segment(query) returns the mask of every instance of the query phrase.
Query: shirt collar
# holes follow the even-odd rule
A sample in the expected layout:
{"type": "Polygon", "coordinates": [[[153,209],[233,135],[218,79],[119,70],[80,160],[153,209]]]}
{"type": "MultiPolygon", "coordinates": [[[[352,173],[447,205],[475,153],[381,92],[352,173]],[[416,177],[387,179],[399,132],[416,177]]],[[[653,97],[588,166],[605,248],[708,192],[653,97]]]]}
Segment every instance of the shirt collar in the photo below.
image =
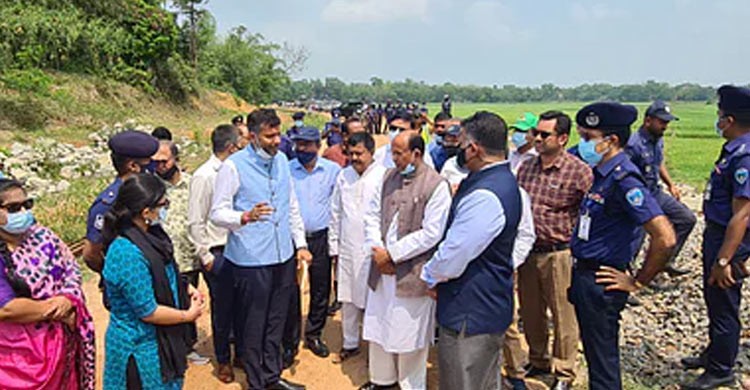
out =
{"type": "Polygon", "coordinates": [[[218,171],[223,163],[216,155],[212,154],[209,159],[208,161],[209,165],[214,171],[218,171]]]}
{"type": "Polygon", "coordinates": [[[315,165],[312,170],[313,171],[308,171],[307,168],[302,165],[296,157],[291,163],[290,163],[293,169],[305,172],[306,173],[312,174],[314,172],[318,170],[324,170],[324,167],[321,163],[321,156],[317,156],[315,160],[315,165]]]}
{"type": "Polygon", "coordinates": [[[734,153],[741,145],[750,143],[750,133],[747,133],[733,140],[726,143],[724,147],[725,150],[729,153],[734,153]]]}
{"type": "Polygon", "coordinates": [[[562,151],[553,161],[550,167],[546,168],[544,168],[542,164],[541,158],[537,153],[537,157],[535,159],[539,165],[539,168],[542,170],[550,169],[551,168],[555,168],[560,169],[562,166],[566,158],[569,153],[567,150],[563,149],[562,151]]]}
{"type": "Polygon", "coordinates": [[[487,165],[481,168],[480,171],[486,170],[494,167],[497,166],[505,164],[509,164],[509,161],[507,160],[502,160],[504,161],[495,162],[487,165]]]}
{"type": "Polygon", "coordinates": [[[615,167],[621,164],[624,160],[628,158],[626,154],[621,150],[620,152],[609,160],[601,164],[596,167],[597,171],[603,176],[608,176],[615,167]]]}

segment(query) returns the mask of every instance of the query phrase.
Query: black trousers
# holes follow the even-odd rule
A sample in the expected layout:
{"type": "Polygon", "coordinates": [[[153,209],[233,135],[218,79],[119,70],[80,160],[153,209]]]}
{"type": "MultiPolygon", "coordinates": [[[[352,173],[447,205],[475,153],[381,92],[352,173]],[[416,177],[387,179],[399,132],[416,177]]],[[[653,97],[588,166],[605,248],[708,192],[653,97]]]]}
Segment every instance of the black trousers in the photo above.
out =
{"type": "MultiPolygon", "coordinates": [[[[191,271],[181,273],[183,279],[188,283],[197,289],[199,282],[200,270],[193,270],[191,271]]],[[[188,325],[191,341],[191,348],[197,343],[198,335],[196,322],[189,322],[188,325]]]]}
{"type": "Polygon", "coordinates": [[[242,327],[242,335],[236,335],[242,339],[242,348],[241,359],[250,390],[261,390],[279,381],[282,369],[281,342],[290,296],[295,284],[296,276],[296,261],[291,259],[279,264],[255,267],[239,267],[227,259],[223,267],[229,267],[234,281],[234,290],[238,315],[237,320],[242,327]]]}
{"type": "MultiPolygon", "coordinates": [[[[310,286],[310,302],[308,315],[305,327],[305,339],[307,340],[321,337],[325,325],[330,301],[332,270],[331,259],[328,253],[328,239],[327,230],[323,230],[307,236],[308,247],[313,257],[312,263],[308,269],[310,286]]],[[[301,337],[301,321],[302,323],[300,289],[298,284],[290,299],[287,322],[285,326],[283,341],[284,350],[297,350],[301,337]]]]}
{"type": "MultiPolygon", "coordinates": [[[[231,356],[230,341],[230,335],[233,331],[235,335],[241,335],[242,328],[238,326],[237,313],[235,305],[232,269],[226,266],[223,257],[223,246],[210,249],[215,258],[212,271],[203,271],[204,278],[208,285],[210,298],[212,335],[216,357],[219,364],[229,364],[231,356]]],[[[235,354],[240,358],[242,351],[242,336],[235,336],[235,354]]]]}

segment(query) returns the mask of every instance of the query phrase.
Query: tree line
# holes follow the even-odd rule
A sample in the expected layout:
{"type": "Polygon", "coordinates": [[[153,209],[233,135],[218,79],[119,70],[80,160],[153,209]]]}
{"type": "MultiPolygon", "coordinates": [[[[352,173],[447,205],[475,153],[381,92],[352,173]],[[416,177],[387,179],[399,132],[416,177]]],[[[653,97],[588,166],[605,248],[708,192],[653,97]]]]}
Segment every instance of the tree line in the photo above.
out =
{"type": "Polygon", "coordinates": [[[685,83],[677,85],[653,81],[648,81],[641,84],[613,85],[604,83],[588,84],[571,87],[561,87],[548,83],[537,87],[524,87],[512,85],[492,86],[458,85],[447,83],[440,85],[431,85],[424,82],[408,79],[396,82],[386,81],[373,76],[368,83],[346,83],[336,78],[298,80],[284,86],[277,96],[277,100],[292,101],[303,99],[333,99],[341,101],[370,101],[381,102],[400,99],[406,102],[434,102],[441,101],[446,93],[455,101],[486,103],[513,103],[555,101],[586,101],[609,100],[637,102],[660,99],[668,101],[704,101],[709,102],[715,100],[717,90],[712,86],[703,86],[693,83],[685,83]]]}

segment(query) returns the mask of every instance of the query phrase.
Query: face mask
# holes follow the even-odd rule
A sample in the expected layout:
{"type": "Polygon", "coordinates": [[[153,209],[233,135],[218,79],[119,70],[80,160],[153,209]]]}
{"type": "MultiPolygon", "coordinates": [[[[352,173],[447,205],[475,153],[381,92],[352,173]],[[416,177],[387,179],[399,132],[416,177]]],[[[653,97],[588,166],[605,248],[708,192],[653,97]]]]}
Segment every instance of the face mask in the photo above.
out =
{"type": "Polygon", "coordinates": [[[171,181],[172,179],[178,171],[180,169],[175,165],[166,172],[162,174],[159,174],[160,177],[166,181],[171,181]]]}
{"type": "Polygon", "coordinates": [[[303,152],[297,151],[296,154],[298,161],[304,166],[308,164],[314,160],[317,156],[317,153],[311,152],[303,152]]]}
{"type": "Polygon", "coordinates": [[[717,120],[716,124],[715,122],[715,130],[718,135],[723,138],[724,131],[725,130],[721,128],[719,124],[720,120],[717,120]]]}
{"type": "Polygon", "coordinates": [[[168,215],[168,210],[166,207],[162,207],[159,211],[159,222],[163,224],[166,223],[168,215]]]}
{"type": "Polygon", "coordinates": [[[437,145],[443,145],[443,135],[437,134],[435,137],[435,141],[437,145]]]}
{"type": "Polygon", "coordinates": [[[15,235],[22,234],[26,232],[30,227],[34,225],[35,221],[33,214],[31,210],[21,211],[22,212],[12,213],[8,214],[7,218],[7,222],[5,226],[0,226],[0,228],[8,233],[15,235]]]}
{"type": "Polygon", "coordinates": [[[461,168],[465,168],[466,160],[466,149],[464,148],[460,148],[459,146],[458,151],[458,152],[456,156],[457,160],[457,165],[461,168]]]}
{"type": "Polygon", "coordinates": [[[410,163],[400,172],[402,176],[408,176],[414,173],[416,169],[416,167],[411,163],[410,163]]]}
{"type": "Polygon", "coordinates": [[[268,161],[274,158],[273,157],[273,156],[269,154],[266,150],[258,145],[254,144],[253,144],[255,152],[256,152],[261,159],[268,161]]]}
{"type": "Polygon", "coordinates": [[[459,153],[460,149],[458,146],[452,146],[448,147],[444,147],[444,149],[448,158],[455,156],[459,153]]]}
{"type": "Polygon", "coordinates": [[[390,143],[391,142],[396,138],[396,137],[399,133],[399,131],[391,130],[388,133],[390,143]]]}
{"type": "Polygon", "coordinates": [[[518,132],[514,132],[512,136],[511,141],[516,147],[516,148],[520,148],[524,146],[528,143],[526,137],[526,133],[520,132],[516,131],[518,132]]]}
{"type": "Polygon", "coordinates": [[[157,163],[153,160],[148,163],[144,165],[139,165],[141,173],[147,173],[152,174],[156,171],[157,163]]]}
{"type": "Polygon", "coordinates": [[[300,128],[304,126],[304,122],[301,120],[297,120],[294,122],[294,126],[300,128]]]}
{"type": "Polygon", "coordinates": [[[5,177],[4,173],[1,171],[0,172],[0,179],[4,179],[5,177]]]}
{"type": "Polygon", "coordinates": [[[602,160],[604,153],[600,153],[596,152],[596,146],[600,143],[592,140],[584,141],[586,140],[580,140],[578,147],[578,151],[581,156],[589,165],[593,166],[598,164],[602,160]]]}

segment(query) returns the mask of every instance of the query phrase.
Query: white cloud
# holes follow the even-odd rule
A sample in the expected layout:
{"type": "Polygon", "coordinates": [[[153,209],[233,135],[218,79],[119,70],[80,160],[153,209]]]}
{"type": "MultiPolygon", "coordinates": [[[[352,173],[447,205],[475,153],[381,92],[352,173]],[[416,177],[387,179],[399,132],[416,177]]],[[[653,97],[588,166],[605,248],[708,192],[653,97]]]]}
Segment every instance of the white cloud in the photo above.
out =
{"type": "Polygon", "coordinates": [[[330,22],[339,22],[356,23],[369,22],[376,23],[402,19],[421,20],[426,20],[429,8],[428,6],[429,0],[330,0],[323,10],[322,16],[323,21],[330,22]]]}
{"type": "Polygon", "coordinates": [[[464,12],[464,21],[467,27],[473,34],[475,39],[484,42],[500,43],[502,44],[528,38],[529,32],[511,24],[513,17],[513,13],[511,9],[500,1],[492,0],[480,0],[471,4],[464,12]]]}
{"type": "Polygon", "coordinates": [[[572,4],[570,11],[572,18],[578,22],[594,22],[613,19],[618,19],[627,16],[627,12],[620,8],[616,8],[606,4],[601,3],[587,4],[577,2],[572,4]]]}

